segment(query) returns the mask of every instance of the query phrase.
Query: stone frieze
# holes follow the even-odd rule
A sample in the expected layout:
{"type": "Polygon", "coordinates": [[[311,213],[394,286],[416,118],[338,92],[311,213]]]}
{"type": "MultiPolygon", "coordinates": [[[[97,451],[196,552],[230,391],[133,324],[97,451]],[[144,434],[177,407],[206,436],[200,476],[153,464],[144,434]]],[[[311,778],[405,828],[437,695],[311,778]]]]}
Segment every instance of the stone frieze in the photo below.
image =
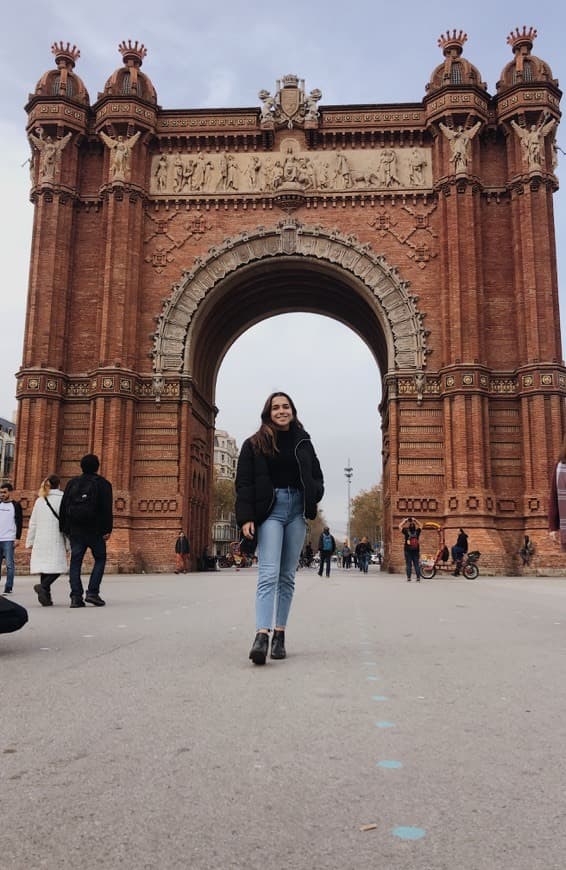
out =
{"type": "Polygon", "coordinates": [[[157,197],[189,197],[193,195],[222,195],[231,194],[264,195],[275,194],[291,187],[323,194],[363,191],[418,191],[432,189],[431,149],[420,147],[396,148],[383,148],[371,150],[342,150],[313,152],[302,148],[297,141],[285,139],[279,152],[261,153],[186,153],[178,152],[153,155],[151,166],[150,195],[157,197]]]}

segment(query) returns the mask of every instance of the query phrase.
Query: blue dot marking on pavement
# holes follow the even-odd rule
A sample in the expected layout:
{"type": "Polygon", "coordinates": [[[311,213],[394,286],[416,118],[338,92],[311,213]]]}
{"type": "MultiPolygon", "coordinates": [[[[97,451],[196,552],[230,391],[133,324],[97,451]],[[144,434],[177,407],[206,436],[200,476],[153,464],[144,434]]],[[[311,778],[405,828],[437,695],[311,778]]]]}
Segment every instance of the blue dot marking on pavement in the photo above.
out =
{"type": "Polygon", "coordinates": [[[370,681],[377,681],[378,677],[375,675],[369,675],[371,676],[367,676],[367,680],[370,681]]]}
{"type": "Polygon", "coordinates": [[[384,701],[388,700],[387,696],[377,695],[373,696],[372,695],[372,700],[377,701],[384,701]]]}
{"type": "Polygon", "coordinates": [[[386,721],[380,721],[375,723],[376,727],[381,728],[387,728],[394,727],[394,723],[386,721]]]}
{"type": "Polygon", "coordinates": [[[385,760],[377,762],[376,766],[386,769],[398,769],[402,768],[402,763],[398,761],[392,760],[385,760]]]}
{"type": "Polygon", "coordinates": [[[422,839],[425,835],[425,830],[421,828],[409,826],[400,826],[392,829],[392,834],[397,837],[403,840],[413,840],[411,841],[422,839]]]}

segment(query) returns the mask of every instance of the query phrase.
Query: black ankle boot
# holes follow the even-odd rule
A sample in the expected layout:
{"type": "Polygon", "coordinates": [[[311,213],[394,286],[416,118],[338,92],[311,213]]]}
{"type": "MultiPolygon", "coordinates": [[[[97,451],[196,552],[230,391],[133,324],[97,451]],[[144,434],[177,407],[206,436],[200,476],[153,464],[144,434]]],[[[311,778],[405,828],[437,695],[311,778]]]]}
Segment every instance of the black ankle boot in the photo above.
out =
{"type": "Polygon", "coordinates": [[[249,654],[249,658],[257,665],[264,665],[267,657],[269,642],[269,635],[263,632],[257,632],[255,639],[249,654]]]}
{"type": "Polygon", "coordinates": [[[271,645],[271,658],[276,659],[283,659],[286,657],[285,642],[285,634],[284,630],[274,630],[271,645]]]}

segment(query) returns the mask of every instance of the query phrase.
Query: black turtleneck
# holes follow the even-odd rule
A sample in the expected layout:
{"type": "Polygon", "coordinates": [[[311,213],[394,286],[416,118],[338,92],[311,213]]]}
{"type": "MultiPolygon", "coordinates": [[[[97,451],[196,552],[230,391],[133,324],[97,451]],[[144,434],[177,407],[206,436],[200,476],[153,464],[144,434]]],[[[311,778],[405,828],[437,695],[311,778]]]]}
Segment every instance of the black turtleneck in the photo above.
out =
{"type": "Polygon", "coordinates": [[[297,489],[302,489],[300,477],[299,466],[294,452],[295,436],[291,428],[288,430],[276,430],[276,443],[278,451],[272,456],[268,456],[267,459],[270,475],[274,488],[284,488],[289,487],[297,489]]]}

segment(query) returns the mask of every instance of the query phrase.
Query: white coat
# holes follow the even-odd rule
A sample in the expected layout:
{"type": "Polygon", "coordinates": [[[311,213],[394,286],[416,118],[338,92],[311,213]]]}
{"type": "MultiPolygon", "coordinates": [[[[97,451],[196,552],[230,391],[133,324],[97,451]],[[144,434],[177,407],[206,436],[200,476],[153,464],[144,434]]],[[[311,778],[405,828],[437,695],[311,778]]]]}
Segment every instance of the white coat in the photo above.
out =
{"type": "MultiPolygon", "coordinates": [[[[66,539],[60,530],[58,521],[49,508],[42,496],[35,501],[30,520],[26,543],[26,548],[32,548],[30,567],[30,574],[38,574],[42,573],[51,574],[67,572],[66,539]]],[[[58,515],[60,511],[60,505],[63,493],[60,489],[52,489],[48,495],[49,503],[58,515]]]]}

